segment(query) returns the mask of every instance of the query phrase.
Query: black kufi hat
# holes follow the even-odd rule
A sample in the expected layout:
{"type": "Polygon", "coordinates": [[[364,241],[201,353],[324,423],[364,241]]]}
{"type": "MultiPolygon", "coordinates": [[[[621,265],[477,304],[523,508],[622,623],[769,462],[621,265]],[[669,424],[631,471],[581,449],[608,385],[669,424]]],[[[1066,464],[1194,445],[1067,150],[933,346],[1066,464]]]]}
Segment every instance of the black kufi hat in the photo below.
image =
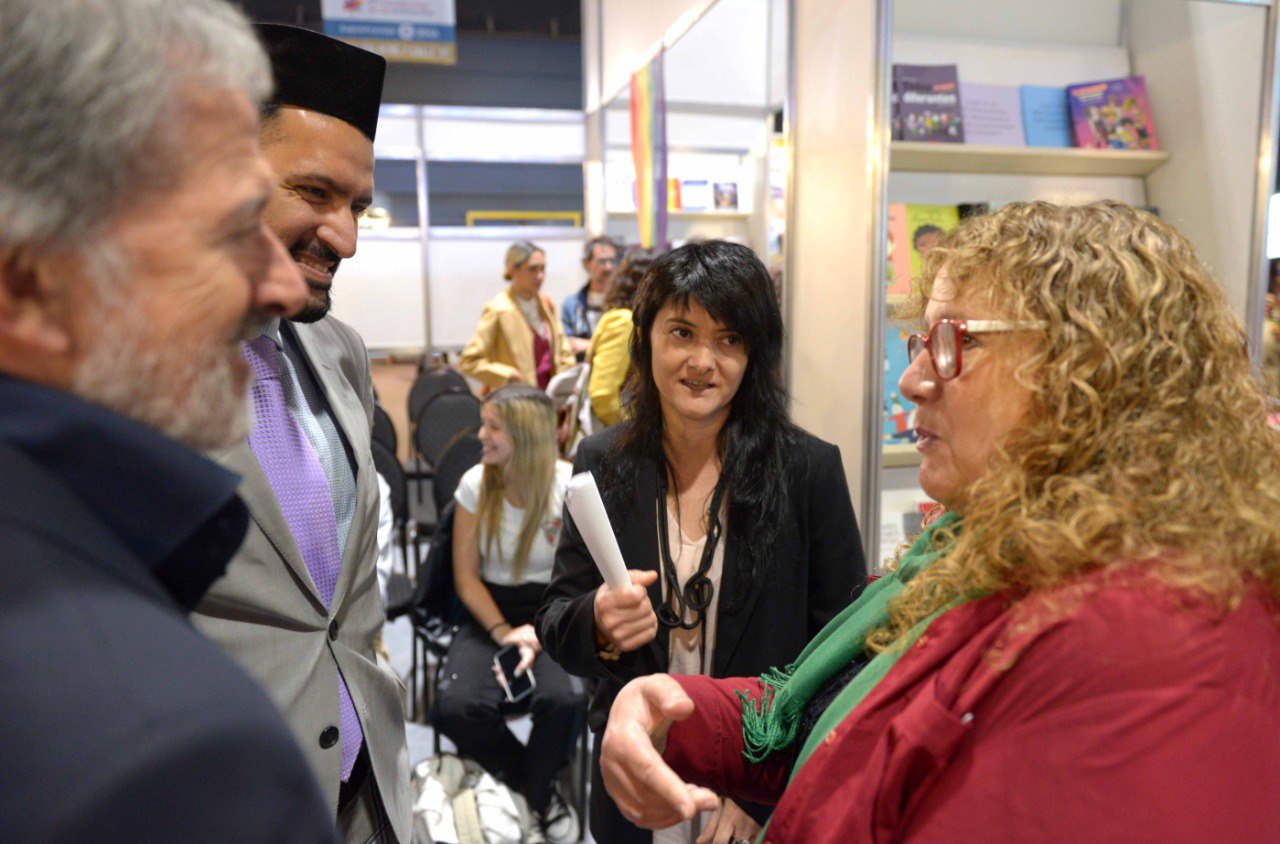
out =
{"type": "Polygon", "coordinates": [[[271,102],[313,110],[338,118],[354,126],[372,141],[375,135],[387,60],[379,55],[311,30],[280,24],[257,24],[256,28],[269,55],[275,80],[275,90],[271,102]]]}

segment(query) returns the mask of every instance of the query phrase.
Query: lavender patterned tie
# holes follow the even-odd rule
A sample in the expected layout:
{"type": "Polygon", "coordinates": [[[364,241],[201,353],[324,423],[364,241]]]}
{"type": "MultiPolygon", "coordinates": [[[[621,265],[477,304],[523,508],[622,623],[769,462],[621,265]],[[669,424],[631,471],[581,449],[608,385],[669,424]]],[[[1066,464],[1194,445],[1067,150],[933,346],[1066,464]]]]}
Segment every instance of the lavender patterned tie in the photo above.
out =
{"type": "MultiPolygon", "coordinates": [[[[313,581],[327,609],[331,604],[341,565],[335,510],[329,483],[316,452],[287,407],[279,373],[279,353],[273,338],[263,335],[245,344],[244,355],[256,375],[252,395],[254,418],[249,444],[268,480],[313,581]]],[[[363,740],[361,728],[345,679],[339,673],[339,690],[341,725],[342,781],[348,780],[363,740]]]]}

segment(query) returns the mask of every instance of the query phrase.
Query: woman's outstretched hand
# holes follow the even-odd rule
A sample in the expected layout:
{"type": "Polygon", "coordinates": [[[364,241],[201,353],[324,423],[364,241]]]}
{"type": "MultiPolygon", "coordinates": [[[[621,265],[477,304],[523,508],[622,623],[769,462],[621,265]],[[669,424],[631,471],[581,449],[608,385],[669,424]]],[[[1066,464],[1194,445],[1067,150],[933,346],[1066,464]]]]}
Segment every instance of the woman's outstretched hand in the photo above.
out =
{"type": "Polygon", "coordinates": [[[715,810],[719,804],[716,794],[708,789],[685,783],[663,760],[661,755],[671,723],[690,717],[695,705],[675,681],[667,675],[651,675],[631,681],[619,693],[612,706],[601,746],[601,769],[605,787],[626,818],[638,826],[650,829],[661,829],[692,817],[698,812],[715,810]]]}
{"type": "Polygon", "coordinates": [[[627,570],[632,584],[621,589],[613,590],[603,583],[595,593],[593,610],[596,630],[605,643],[615,646],[621,652],[633,651],[647,644],[657,636],[658,620],[646,589],[655,582],[657,577],[657,571],[627,570]]]}

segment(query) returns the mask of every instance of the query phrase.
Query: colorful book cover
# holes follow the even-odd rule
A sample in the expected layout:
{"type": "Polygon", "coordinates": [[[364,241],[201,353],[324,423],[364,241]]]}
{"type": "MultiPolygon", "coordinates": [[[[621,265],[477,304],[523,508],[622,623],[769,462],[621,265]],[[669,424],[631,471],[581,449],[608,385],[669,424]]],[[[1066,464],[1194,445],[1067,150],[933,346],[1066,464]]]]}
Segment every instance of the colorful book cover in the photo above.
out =
{"type": "Polygon", "coordinates": [[[888,232],[886,278],[886,295],[891,296],[905,296],[911,293],[911,271],[909,237],[906,218],[906,205],[901,203],[891,203],[888,207],[888,232]]]}
{"type": "Polygon", "coordinates": [[[1158,150],[1143,76],[1136,76],[1068,86],[1067,93],[1076,145],[1082,148],[1105,148],[1127,150],[1158,150]]]}
{"type": "Polygon", "coordinates": [[[667,206],[668,210],[682,210],[681,197],[681,181],[676,178],[669,177],[667,180],[667,206]]]}
{"type": "Polygon", "coordinates": [[[1024,146],[1024,136],[1020,92],[1017,86],[966,83],[961,90],[962,112],[964,116],[964,141],[969,144],[996,146],[1024,146]]]}
{"type": "Polygon", "coordinates": [[[1023,85],[1020,90],[1022,114],[1026,145],[1034,147],[1070,147],[1074,145],[1066,89],[1062,87],[1023,85]]]}
{"type": "Polygon", "coordinates": [[[883,395],[884,416],[882,439],[885,444],[914,442],[916,438],[912,422],[914,405],[900,395],[898,382],[908,366],[907,340],[911,332],[891,319],[885,325],[884,346],[885,351],[883,395]]]}
{"type": "Polygon", "coordinates": [[[718,182],[713,184],[714,209],[719,210],[738,210],[738,186],[736,182],[718,182]]]}
{"type": "Polygon", "coordinates": [[[910,272],[912,278],[919,278],[923,271],[923,255],[940,241],[944,235],[958,224],[960,217],[959,208],[955,205],[925,205],[907,204],[905,208],[906,229],[910,248],[910,272]]]}
{"type": "Polygon", "coordinates": [[[898,106],[902,128],[902,139],[908,141],[921,141],[963,143],[965,138],[957,65],[894,65],[894,86],[899,98],[898,106]]]}

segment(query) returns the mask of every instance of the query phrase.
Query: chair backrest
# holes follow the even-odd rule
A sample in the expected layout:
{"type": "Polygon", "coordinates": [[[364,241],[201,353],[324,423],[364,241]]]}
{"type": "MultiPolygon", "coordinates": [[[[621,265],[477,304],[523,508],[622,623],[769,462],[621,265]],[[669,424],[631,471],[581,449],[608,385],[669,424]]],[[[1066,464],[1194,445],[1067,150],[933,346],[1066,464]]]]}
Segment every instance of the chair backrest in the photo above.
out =
{"type": "Polygon", "coordinates": [[[425,632],[435,631],[458,624],[465,618],[465,610],[455,592],[452,564],[452,535],[455,507],[451,501],[440,510],[436,527],[432,535],[427,557],[423,563],[409,609],[414,625],[425,632]]]}
{"type": "Polygon", "coordinates": [[[435,471],[432,481],[433,498],[438,511],[442,510],[451,500],[463,475],[480,461],[482,449],[478,436],[473,432],[464,432],[457,437],[444,451],[435,467],[435,471]]]}
{"type": "Polygon", "coordinates": [[[410,390],[407,402],[410,420],[416,420],[424,407],[437,395],[447,392],[471,392],[465,378],[455,370],[447,368],[425,370],[415,380],[410,390]]]}
{"type": "Polygon", "coordinates": [[[376,471],[384,478],[391,490],[391,506],[394,522],[398,525],[405,525],[408,520],[408,491],[406,474],[394,452],[375,439],[371,444],[372,454],[376,471]]]}
{"type": "Polygon", "coordinates": [[[375,404],[373,417],[372,440],[383,445],[393,454],[397,453],[398,441],[398,435],[390,416],[380,404],[375,404]]]}
{"type": "Polygon", "coordinates": [[[421,410],[415,421],[414,441],[420,455],[434,467],[438,465],[447,447],[461,434],[479,429],[480,421],[480,401],[469,392],[446,392],[435,395],[421,410]]]}

